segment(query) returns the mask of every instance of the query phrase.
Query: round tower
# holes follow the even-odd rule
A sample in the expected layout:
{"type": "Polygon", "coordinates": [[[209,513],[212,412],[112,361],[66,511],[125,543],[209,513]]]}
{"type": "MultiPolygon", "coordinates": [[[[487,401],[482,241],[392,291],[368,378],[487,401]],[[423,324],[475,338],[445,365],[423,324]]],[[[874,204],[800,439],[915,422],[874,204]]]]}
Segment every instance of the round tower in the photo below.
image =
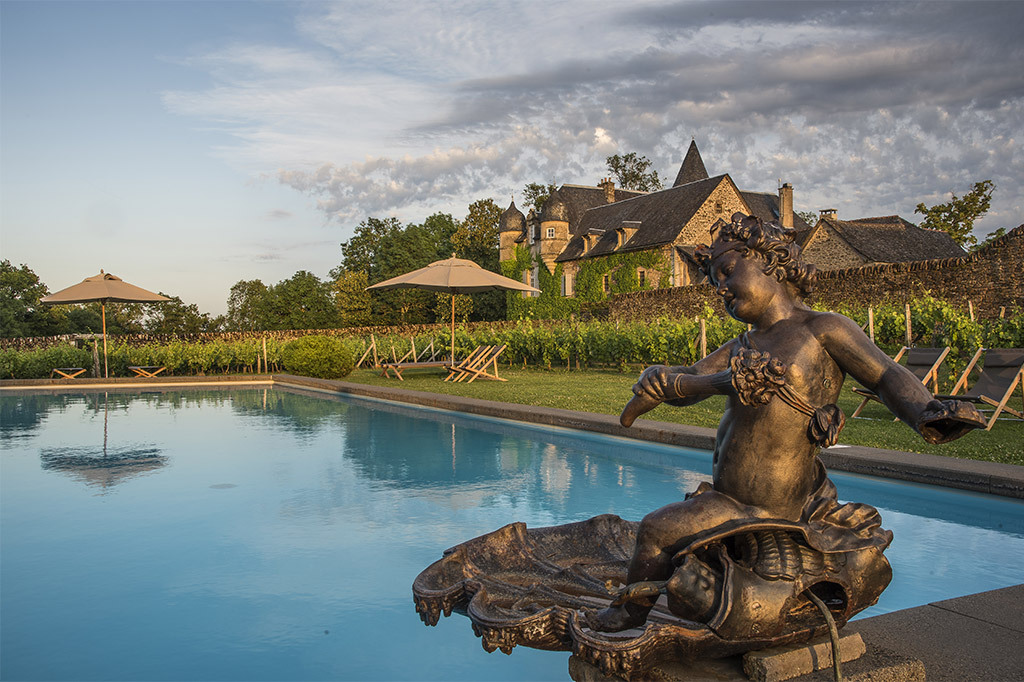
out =
{"type": "Polygon", "coordinates": [[[499,261],[511,260],[514,256],[516,244],[523,241],[526,236],[526,216],[515,206],[514,199],[501,215],[499,222],[499,261]]]}
{"type": "Polygon", "coordinates": [[[569,227],[568,208],[557,188],[551,194],[545,202],[540,217],[539,253],[542,259],[550,272],[555,270],[555,259],[560,255],[567,245],[569,240],[569,227]]]}

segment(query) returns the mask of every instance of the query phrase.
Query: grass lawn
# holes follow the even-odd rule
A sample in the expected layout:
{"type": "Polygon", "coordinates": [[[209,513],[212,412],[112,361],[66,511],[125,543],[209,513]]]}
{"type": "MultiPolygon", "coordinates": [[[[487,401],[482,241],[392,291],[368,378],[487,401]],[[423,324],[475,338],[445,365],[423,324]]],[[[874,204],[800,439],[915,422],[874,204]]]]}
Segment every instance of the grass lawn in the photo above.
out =
{"type": "MultiPolygon", "coordinates": [[[[443,382],[438,369],[405,371],[403,381],[381,377],[378,370],[356,370],[346,379],[353,382],[513,403],[617,415],[632,395],[631,388],[639,373],[621,373],[609,370],[591,370],[577,371],[528,369],[511,369],[502,367],[500,373],[508,382],[477,380],[471,384],[443,382]]],[[[877,403],[872,403],[861,414],[872,419],[849,419],[840,436],[840,443],[851,444],[980,460],[1024,465],[1024,422],[1002,419],[989,432],[975,431],[954,442],[942,445],[931,445],[902,423],[894,423],[888,411],[877,403]]],[[[725,397],[715,396],[693,406],[681,409],[663,405],[644,415],[644,419],[716,428],[724,408],[725,397]]],[[[857,383],[848,379],[840,399],[840,406],[849,417],[861,400],[850,390],[857,383]]],[[[1019,389],[1012,400],[1015,407],[1020,405],[1019,389]]]]}

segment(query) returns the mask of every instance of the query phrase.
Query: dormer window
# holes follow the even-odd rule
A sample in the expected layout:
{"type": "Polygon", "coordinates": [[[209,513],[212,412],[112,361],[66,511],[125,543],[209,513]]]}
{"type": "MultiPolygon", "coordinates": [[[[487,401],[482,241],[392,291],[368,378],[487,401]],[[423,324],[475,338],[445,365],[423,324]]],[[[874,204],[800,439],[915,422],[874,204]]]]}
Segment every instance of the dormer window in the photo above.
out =
{"type": "Polygon", "coordinates": [[[620,227],[616,229],[617,244],[617,248],[622,246],[628,242],[638,230],[641,224],[641,221],[623,221],[620,227]]]}
{"type": "Polygon", "coordinates": [[[555,237],[555,228],[550,227],[546,229],[546,238],[549,239],[554,239],[555,237]]]}

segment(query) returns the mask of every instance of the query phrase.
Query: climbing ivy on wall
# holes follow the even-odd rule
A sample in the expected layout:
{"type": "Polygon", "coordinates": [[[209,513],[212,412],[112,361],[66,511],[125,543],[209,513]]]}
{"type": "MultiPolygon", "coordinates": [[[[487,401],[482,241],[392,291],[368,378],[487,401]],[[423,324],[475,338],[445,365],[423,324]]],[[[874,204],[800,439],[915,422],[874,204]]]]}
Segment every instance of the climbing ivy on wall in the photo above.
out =
{"type": "MultiPolygon", "coordinates": [[[[658,252],[645,251],[596,257],[582,261],[575,278],[573,298],[562,296],[563,264],[557,264],[554,273],[549,273],[539,257],[533,259],[528,248],[517,246],[513,258],[502,262],[502,274],[521,282],[523,273],[538,267],[538,287],[542,293],[536,297],[523,297],[517,293],[509,292],[507,305],[508,319],[564,319],[580,310],[581,304],[603,302],[609,295],[652,289],[654,284],[648,279],[641,285],[638,276],[638,268],[665,273],[664,260],[658,252]],[[607,295],[604,290],[604,278],[606,274],[610,275],[610,291],[607,295]]],[[[661,274],[658,287],[667,287],[669,283],[668,274],[661,274]]]]}
{"type": "Polygon", "coordinates": [[[502,274],[517,281],[523,281],[522,275],[536,266],[538,271],[537,288],[541,289],[541,295],[534,297],[523,297],[519,292],[507,292],[507,319],[566,319],[579,310],[580,303],[577,299],[561,296],[561,284],[564,271],[561,263],[556,266],[554,273],[550,273],[539,257],[533,259],[528,248],[516,246],[514,258],[501,262],[502,274]]]}
{"type": "Polygon", "coordinates": [[[653,289],[652,281],[648,280],[641,285],[638,278],[638,269],[662,271],[658,286],[663,288],[668,286],[668,275],[664,274],[665,268],[664,260],[660,253],[652,251],[638,251],[636,252],[613,254],[584,260],[577,273],[574,290],[575,296],[581,300],[594,302],[606,300],[607,295],[604,290],[604,275],[609,275],[610,294],[618,294],[653,289]]]}

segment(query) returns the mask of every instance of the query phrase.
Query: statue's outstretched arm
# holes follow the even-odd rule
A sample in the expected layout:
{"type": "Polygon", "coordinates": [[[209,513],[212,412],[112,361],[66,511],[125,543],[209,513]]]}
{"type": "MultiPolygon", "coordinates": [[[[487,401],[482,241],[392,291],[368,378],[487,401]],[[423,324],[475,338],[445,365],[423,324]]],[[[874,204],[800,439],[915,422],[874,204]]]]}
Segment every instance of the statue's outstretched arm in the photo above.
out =
{"type": "Polygon", "coordinates": [[[931,443],[941,443],[953,440],[976,428],[984,428],[985,422],[973,405],[954,400],[938,401],[922,382],[908,370],[891,359],[873,343],[853,321],[841,315],[830,314],[822,316],[817,324],[821,332],[818,337],[827,351],[842,369],[866,388],[874,392],[893,414],[920,433],[925,440],[931,443]]]}

